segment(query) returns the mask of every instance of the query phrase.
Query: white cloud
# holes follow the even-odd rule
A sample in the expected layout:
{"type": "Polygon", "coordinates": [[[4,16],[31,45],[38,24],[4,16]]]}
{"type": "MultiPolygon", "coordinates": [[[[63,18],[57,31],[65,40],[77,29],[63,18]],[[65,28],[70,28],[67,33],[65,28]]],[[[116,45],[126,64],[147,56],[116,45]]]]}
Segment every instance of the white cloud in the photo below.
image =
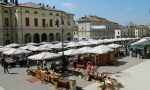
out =
{"type": "Polygon", "coordinates": [[[65,2],[67,3],[63,3],[62,6],[66,8],[76,8],[76,7],[73,3],[69,2],[65,2]]]}

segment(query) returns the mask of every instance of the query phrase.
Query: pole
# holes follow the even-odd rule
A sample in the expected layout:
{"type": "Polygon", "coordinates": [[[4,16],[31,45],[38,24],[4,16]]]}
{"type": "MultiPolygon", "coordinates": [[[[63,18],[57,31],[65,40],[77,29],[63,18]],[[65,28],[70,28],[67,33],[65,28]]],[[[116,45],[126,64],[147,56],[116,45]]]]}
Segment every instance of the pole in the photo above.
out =
{"type": "Polygon", "coordinates": [[[63,37],[64,39],[63,35],[64,31],[62,22],[63,20],[63,11],[61,14],[61,28],[62,38],[61,36],[62,40],[62,73],[64,73],[65,67],[65,63],[64,50],[64,42],[63,37]]]}

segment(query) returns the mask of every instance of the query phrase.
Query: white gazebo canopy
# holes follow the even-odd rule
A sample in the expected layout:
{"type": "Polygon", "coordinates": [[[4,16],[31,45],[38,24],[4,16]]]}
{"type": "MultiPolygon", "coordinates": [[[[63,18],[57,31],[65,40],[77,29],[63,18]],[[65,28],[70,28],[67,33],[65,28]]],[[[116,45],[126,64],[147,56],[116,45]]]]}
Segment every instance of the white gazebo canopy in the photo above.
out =
{"type": "Polygon", "coordinates": [[[91,50],[88,52],[99,54],[104,54],[110,52],[112,52],[114,50],[110,48],[109,47],[104,45],[100,45],[100,46],[95,47],[91,50]]]}
{"type": "Polygon", "coordinates": [[[41,45],[39,46],[42,47],[49,48],[53,47],[54,44],[48,43],[47,44],[41,45]]]}
{"type": "Polygon", "coordinates": [[[58,57],[62,56],[60,55],[62,54],[58,54],[47,52],[41,52],[43,53],[36,54],[28,57],[29,59],[34,60],[41,60],[50,59],[58,57]]]}
{"type": "Polygon", "coordinates": [[[62,47],[62,45],[56,45],[58,44],[54,45],[50,48],[57,49],[61,49],[62,47]]]}
{"type": "Polygon", "coordinates": [[[27,43],[26,45],[39,45],[37,43],[29,42],[31,43],[27,43]]]}
{"type": "Polygon", "coordinates": [[[88,47],[83,47],[76,50],[80,51],[82,53],[90,53],[90,51],[94,48],[88,47]]]}
{"type": "Polygon", "coordinates": [[[140,40],[131,44],[131,45],[135,45],[139,44],[148,40],[149,39],[144,38],[140,40]]]}
{"type": "Polygon", "coordinates": [[[14,43],[4,46],[7,47],[13,47],[11,48],[15,47],[19,47],[21,45],[14,43]]]}
{"type": "Polygon", "coordinates": [[[6,47],[2,47],[4,48],[0,48],[0,52],[4,52],[15,48],[6,47]]]}
{"type": "Polygon", "coordinates": [[[107,47],[114,48],[118,48],[123,46],[118,44],[113,43],[106,46],[109,46],[107,47]]]}
{"type": "Polygon", "coordinates": [[[67,47],[74,47],[81,46],[83,45],[77,42],[70,42],[72,43],[68,43],[67,47]]]}
{"type": "Polygon", "coordinates": [[[24,49],[19,48],[17,49],[13,49],[3,52],[3,54],[9,55],[13,55],[26,53],[31,53],[31,51],[24,50],[24,49]]]}
{"type": "MultiPolygon", "coordinates": [[[[73,49],[68,50],[64,51],[64,55],[73,55],[82,54],[83,52],[78,51],[80,50],[73,49]]],[[[62,52],[58,52],[61,54],[62,54],[62,52]]]]}
{"type": "Polygon", "coordinates": [[[28,50],[32,49],[37,48],[37,46],[27,45],[28,46],[19,47],[23,49],[28,49],[28,50]]]}
{"type": "Polygon", "coordinates": [[[81,41],[77,42],[80,43],[82,45],[91,45],[92,43],[88,41],[81,41]]]}

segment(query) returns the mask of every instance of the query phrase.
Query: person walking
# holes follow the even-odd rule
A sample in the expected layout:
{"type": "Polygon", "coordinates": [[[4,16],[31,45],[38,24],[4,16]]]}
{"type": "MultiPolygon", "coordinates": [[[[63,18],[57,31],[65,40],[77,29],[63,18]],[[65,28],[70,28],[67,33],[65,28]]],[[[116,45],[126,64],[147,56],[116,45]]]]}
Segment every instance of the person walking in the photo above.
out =
{"type": "Polygon", "coordinates": [[[1,62],[2,68],[4,65],[4,59],[5,61],[4,57],[1,58],[1,62]]]}
{"type": "Polygon", "coordinates": [[[6,74],[6,70],[8,74],[9,73],[8,66],[8,64],[4,58],[3,66],[4,68],[4,74],[6,74]]]}

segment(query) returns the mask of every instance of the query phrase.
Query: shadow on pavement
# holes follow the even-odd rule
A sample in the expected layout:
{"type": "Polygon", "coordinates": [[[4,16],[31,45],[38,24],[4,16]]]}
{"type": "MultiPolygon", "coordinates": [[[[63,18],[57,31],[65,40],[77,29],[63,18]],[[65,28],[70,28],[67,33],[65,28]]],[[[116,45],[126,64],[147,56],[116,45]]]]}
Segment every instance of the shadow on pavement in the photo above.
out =
{"type": "Polygon", "coordinates": [[[18,73],[8,73],[11,74],[20,74],[18,73]]]}
{"type": "Polygon", "coordinates": [[[81,87],[77,86],[76,89],[77,90],[83,90],[81,87]]]}
{"type": "Polygon", "coordinates": [[[112,65],[116,67],[126,64],[128,62],[121,61],[117,61],[112,65]]]}

